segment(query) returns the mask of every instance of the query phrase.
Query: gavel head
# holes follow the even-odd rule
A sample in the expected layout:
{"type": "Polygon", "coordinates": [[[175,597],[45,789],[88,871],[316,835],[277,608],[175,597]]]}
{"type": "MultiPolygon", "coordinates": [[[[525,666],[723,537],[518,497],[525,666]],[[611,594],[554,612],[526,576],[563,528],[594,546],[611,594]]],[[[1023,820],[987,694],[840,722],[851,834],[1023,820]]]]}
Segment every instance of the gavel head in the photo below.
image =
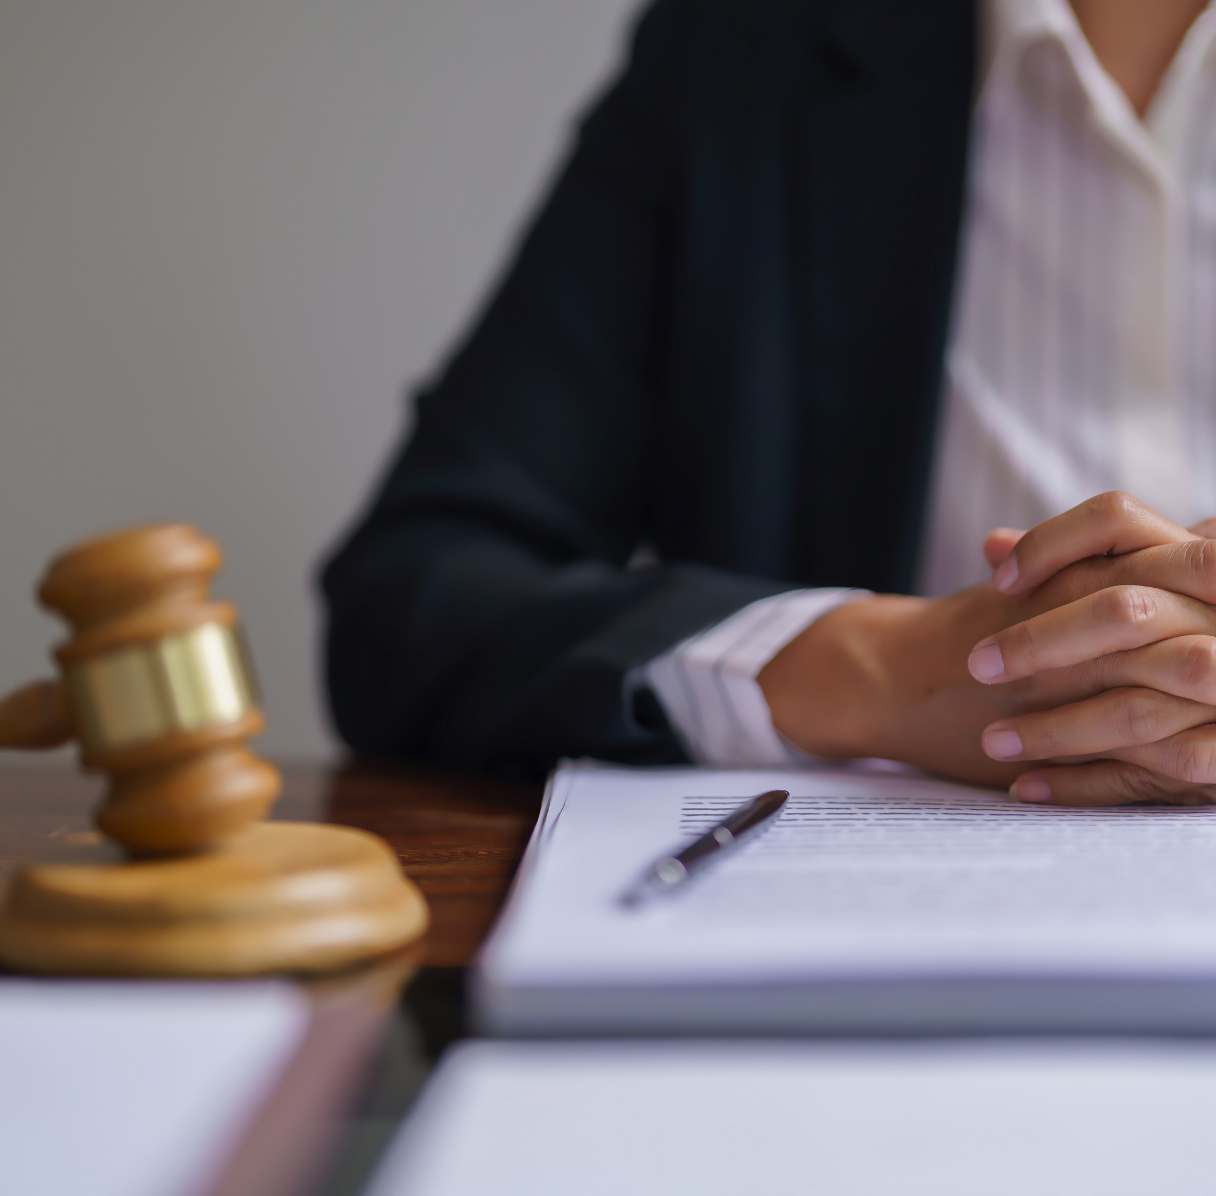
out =
{"type": "Polygon", "coordinates": [[[263,817],[280,792],[279,773],[244,747],[244,740],[262,729],[263,721],[234,606],[208,599],[207,588],[222,559],[217,545],[187,525],[159,525],[129,530],[76,546],[52,562],[38,592],[42,603],[66,618],[75,632],[55,653],[62,670],[64,695],[80,746],[83,766],[110,776],[111,787],[97,819],[98,828],[137,854],[164,854],[198,850],[219,844],[263,817]]]}

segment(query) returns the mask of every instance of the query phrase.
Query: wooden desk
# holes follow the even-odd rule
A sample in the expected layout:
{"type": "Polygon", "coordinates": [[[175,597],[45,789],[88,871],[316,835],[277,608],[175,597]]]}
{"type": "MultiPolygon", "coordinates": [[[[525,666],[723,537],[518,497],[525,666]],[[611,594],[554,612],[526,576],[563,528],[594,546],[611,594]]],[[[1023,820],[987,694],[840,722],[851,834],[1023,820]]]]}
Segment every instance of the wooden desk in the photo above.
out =
{"type": "MultiPolygon", "coordinates": [[[[274,818],[325,821],[370,830],[384,837],[395,849],[407,874],[420,886],[430,905],[433,923],[422,945],[421,964],[428,967],[462,967],[470,962],[498,912],[539,809],[542,787],[511,784],[430,769],[361,764],[335,770],[317,766],[284,766],[285,791],[274,811],[274,818]]],[[[68,764],[0,767],[0,885],[18,863],[55,840],[90,831],[89,811],[100,796],[102,781],[82,775],[68,764]]]]}
{"type": "MultiPolygon", "coordinates": [[[[430,931],[408,957],[421,968],[406,991],[404,1003],[392,1025],[357,1114],[337,1134],[343,1143],[328,1163],[328,1178],[318,1186],[316,1170],[300,1149],[300,1125],[316,1127],[303,1137],[331,1136],[332,1115],[323,1100],[314,1110],[270,1108],[253,1128],[217,1196],[351,1196],[360,1191],[374,1162],[440,1048],[464,1031],[463,968],[472,960],[501,906],[540,806],[541,787],[508,784],[430,769],[355,764],[335,770],[314,766],[285,766],[285,790],[273,816],[281,819],[327,821],[370,830],[384,837],[395,849],[406,872],[426,894],[432,916],[430,931]]],[[[103,782],[83,776],[67,763],[0,766],[0,888],[17,865],[46,846],[91,831],[89,811],[100,796],[103,782]]],[[[313,1081],[304,1058],[296,1090],[314,1090],[327,1081],[313,1081]]],[[[367,1044],[357,1033],[342,1050],[366,1056],[367,1044]]]]}

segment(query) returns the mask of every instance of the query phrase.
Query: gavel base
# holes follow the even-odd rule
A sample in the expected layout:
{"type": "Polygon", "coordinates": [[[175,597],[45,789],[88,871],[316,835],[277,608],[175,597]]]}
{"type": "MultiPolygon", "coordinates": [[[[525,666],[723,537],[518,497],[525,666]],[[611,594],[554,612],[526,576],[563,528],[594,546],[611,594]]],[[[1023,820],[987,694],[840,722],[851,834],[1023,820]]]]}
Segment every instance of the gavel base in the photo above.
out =
{"type": "Polygon", "coordinates": [[[423,933],[429,920],[425,899],[401,873],[396,857],[381,839],[354,829],[301,823],[259,823],[217,850],[176,858],[130,859],[108,841],[83,844],[23,868],[15,878],[0,913],[0,963],[12,970],[44,974],[107,976],[228,977],[333,971],[403,946],[423,933]]]}

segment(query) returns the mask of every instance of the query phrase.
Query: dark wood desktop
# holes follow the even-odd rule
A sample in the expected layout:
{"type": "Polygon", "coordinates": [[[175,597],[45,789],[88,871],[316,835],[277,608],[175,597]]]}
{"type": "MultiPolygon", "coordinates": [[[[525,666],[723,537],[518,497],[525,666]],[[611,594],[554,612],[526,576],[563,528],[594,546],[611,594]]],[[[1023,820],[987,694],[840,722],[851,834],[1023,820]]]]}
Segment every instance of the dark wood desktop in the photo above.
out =
{"type": "MultiPolygon", "coordinates": [[[[283,765],[284,793],[271,815],[275,819],[320,821],[370,830],[386,839],[395,850],[407,875],[420,886],[431,908],[431,926],[420,947],[419,963],[425,967],[462,967],[471,961],[501,906],[540,805],[541,786],[511,784],[436,770],[360,764],[338,769],[301,765],[283,765]]],[[[101,796],[102,782],[80,775],[71,764],[0,767],[0,885],[17,864],[58,840],[91,832],[89,811],[101,796]]]]}

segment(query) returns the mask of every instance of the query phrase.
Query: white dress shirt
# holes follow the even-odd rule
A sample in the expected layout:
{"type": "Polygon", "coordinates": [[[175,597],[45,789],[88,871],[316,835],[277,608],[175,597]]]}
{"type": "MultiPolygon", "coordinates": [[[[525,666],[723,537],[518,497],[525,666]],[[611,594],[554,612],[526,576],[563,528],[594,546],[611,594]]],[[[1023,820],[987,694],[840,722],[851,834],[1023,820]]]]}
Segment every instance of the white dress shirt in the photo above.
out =
{"type": "MultiPolygon", "coordinates": [[[[989,0],[992,54],[973,120],[968,202],[919,588],[926,595],[946,594],[990,575],[980,549],[985,532],[996,525],[1028,528],[1102,491],[1123,488],[1183,525],[1216,514],[1216,2],[1192,25],[1143,122],[1096,58],[1066,0],[989,0]]],[[[634,680],[652,686],[693,760],[722,766],[780,766],[805,757],[777,736],[755,676],[770,658],[818,617],[858,591],[800,590],[757,602],[650,662],[634,680]]]]}

